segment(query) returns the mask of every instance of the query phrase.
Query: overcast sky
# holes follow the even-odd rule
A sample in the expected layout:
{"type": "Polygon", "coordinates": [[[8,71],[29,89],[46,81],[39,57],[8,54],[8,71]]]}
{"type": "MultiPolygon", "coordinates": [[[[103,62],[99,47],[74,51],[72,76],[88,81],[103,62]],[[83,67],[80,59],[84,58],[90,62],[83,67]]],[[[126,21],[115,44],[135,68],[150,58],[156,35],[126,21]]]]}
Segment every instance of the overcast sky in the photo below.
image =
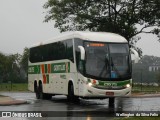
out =
{"type": "MultiPolygon", "coordinates": [[[[32,45],[39,42],[52,38],[61,34],[58,29],[54,28],[54,22],[45,23],[43,22],[46,10],[42,7],[47,0],[0,0],[0,52],[2,52],[6,54],[18,53],[22,54],[24,48],[32,45]]],[[[143,52],[143,54],[158,56],[160,57],[160,42],[157,41],[158,38],[156,37],[157,36],[144,34],[140,36],[142,38],[137,44],[137,46],[142,48],[143,52]]]]}

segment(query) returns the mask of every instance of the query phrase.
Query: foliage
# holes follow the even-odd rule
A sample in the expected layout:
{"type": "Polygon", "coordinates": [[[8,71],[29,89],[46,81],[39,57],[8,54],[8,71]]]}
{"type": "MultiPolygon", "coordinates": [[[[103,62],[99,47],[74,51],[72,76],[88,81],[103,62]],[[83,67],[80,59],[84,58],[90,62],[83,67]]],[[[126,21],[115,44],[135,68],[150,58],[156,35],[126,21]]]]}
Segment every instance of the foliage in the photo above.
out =
{"type": "Polygon", "coordinates": [[[3,83],[13,82],[15,83],[22,82],[26,82],[23,80],[27,79],[25,78],[25,74],[27,74],[28,58],[28,51],[30,51],[26,48],[25,47],[23,55],[18,54],[18,53],[16,54],[6,55],[2,53],[0,53],[0,82],[3,83]]]}
{"type": "Polygon", "coordinates": [[[158,74],[157,72],[157,77],[156,75],[158,82],[159,86],[160,84],[160,70],[158,74]]]}
{"type": "Polygon", "coordinates": [[[160,65],[160,57],[152,56],[145,55],[144,57],[143,55],[143,59],[142,59],[138,62],[142,64],[143,62],[143,64],[148,66],[149,65],[160,65]]]}
{"type": "Polygon", "coordinates": [[[149,71],[149,66],[156,65],[160,65],[160,57],[150,56],[147,55],[143,56],[141,60],[137,63],[132,65],[133,71],[132,69],[133,73],[132,71],[133,75],[132,73],[133,82],[137,82],[141,83],[139,82],[146,83],[151,83],[158,82],[156,76],[157,76],[157,72],[159,71],[149,71]]]}
{"type": "Polygon", "coordinates": [[[45,22],[52,20],[56,21],[54,27],[60,29],[61,32],[66,31],[82,30],[99,31],[112,32],[117,33],[123,36],[129,41],[131,45],[139,39],[139,38],[134,37],[137,35],[141,33],[151,33],[157,35],[160,39],[160,34],[159,36],[160,30],[159,28],[160,24],[160,1],[158,0],[48,0],[44,6],[45,9],[49,9],[45,17],[45,22]]]}
{"type": "Polygon", "coordinates": [[[13,75],[14,77],[13,72],[13,65],[15,68],[16,72],[18,72],[17,69],[18,67],[14,65],[14,61],[19,58],[16,57],[18,57],[18,53],[17,55],[8,55],[8,56],[1,53],[0,57],[1,55],[0,62],[0,70],[1,82],[6,81],[8,81],[9,78],[12,78],[9,76],[13,76],[11,77],[14,78],[13,75]]]}
{"type": "MultiPolygon", "coordinates": [[[[3,74],[5,70],[3,69],[5,69],[4,64],[6,57],[3,53],[0,53],[0,74],[2,75],[3,74]]],[[[0,77],[2,77],[1,75],[0,77]]]]}
{"type": "Polygon", "coordinates": [[[28,66],[28,61],[29,53],[29,49],[26,47],[25,46],[23,53],[20,63],[22,67],[25,71],[27,74],[28,66]]]}

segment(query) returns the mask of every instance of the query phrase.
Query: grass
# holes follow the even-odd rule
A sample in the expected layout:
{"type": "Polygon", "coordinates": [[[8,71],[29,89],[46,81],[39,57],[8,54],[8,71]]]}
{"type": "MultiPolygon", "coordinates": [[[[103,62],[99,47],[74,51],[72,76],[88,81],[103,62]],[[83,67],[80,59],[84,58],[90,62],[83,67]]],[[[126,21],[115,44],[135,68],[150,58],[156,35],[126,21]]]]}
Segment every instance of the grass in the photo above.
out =
{"type": "Polygon", "coordinates": [[[132,92],[135,93],[141,93],[139,92],[148,93],[156,93],[160,92],[160,87],[158,86],[144,86],[138,85],[134,85],[132,89],[132,92]]]}
{"type": "Polygon", "coordinates": [[[0,86],[0,91],[28,91],[28,84],[26,83],[15,83],[11,85],[12,84],[5,83],[1,83],[0,86]]]}

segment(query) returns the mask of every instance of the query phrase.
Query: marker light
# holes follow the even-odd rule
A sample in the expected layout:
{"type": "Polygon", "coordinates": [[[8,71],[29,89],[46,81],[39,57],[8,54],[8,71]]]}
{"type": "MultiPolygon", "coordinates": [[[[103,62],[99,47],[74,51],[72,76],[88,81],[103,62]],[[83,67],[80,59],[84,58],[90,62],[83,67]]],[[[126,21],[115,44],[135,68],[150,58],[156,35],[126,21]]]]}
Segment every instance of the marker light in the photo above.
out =
{"type": "Polygon", "coordinates": [[[126,84],[126,87],[129,88],[130,86],[130,84],[126,84]]]}
{"type": "Polygon", "coordinates": [[[93,80],[92,83],[95,84],[96,84],[96,80],[93,80]]]}
{"type": "Polygon", "coordinates": [[[92,85],[92,83],[88,83],[88,86],[91,87],[92,85]]]}

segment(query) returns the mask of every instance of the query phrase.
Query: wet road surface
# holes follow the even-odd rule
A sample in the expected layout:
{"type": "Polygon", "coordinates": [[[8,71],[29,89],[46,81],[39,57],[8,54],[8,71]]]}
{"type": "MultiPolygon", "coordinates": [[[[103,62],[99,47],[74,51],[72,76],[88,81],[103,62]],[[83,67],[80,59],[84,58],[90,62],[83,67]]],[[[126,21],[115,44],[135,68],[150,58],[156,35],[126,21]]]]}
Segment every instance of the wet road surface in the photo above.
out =
{"type": "MultiPolygon", "coordinates": [[[[53,95],[52,100],[37,100],[34,93],[27,92],[23,93],[24,92],[19,93],[15,92],[1,92],[0,94],[10,96],[16,99],[21,100],[25,100],[29,103],[27,104],[20,105],[4,106],[0,106],[0,111],[42,111],[42,113],[45,111],[49,111],[46,116],[50,116],[51,117],[47,117],[39,118],[37,119],[40,120],[50,120],[55,119],[66,120],[94,120],[98,119],[103,120],[113,119],[116,111],[121,111],[119,112],[128,111],[160,111],[160,99],[159,97],[151,98],[116,98],[115,102],[115,106],[111,107],[108,106],[108,99],[98,100],[85,100],[81,99],[79,103],[68,103],[66,97],[67,96],[60,95],[54,96],[53,95]],[[105,115],[101,115],[101,113],[106,113],[105,115]],[[84,112],[86,113],[88,114],[84,114],[84,112]]],[[[38,118],[5,118],[7,120],[35,120],[38,118]]],[[[0,118],[1,119],[5,120],[4,119],[4,118],[0,118]]]]}

